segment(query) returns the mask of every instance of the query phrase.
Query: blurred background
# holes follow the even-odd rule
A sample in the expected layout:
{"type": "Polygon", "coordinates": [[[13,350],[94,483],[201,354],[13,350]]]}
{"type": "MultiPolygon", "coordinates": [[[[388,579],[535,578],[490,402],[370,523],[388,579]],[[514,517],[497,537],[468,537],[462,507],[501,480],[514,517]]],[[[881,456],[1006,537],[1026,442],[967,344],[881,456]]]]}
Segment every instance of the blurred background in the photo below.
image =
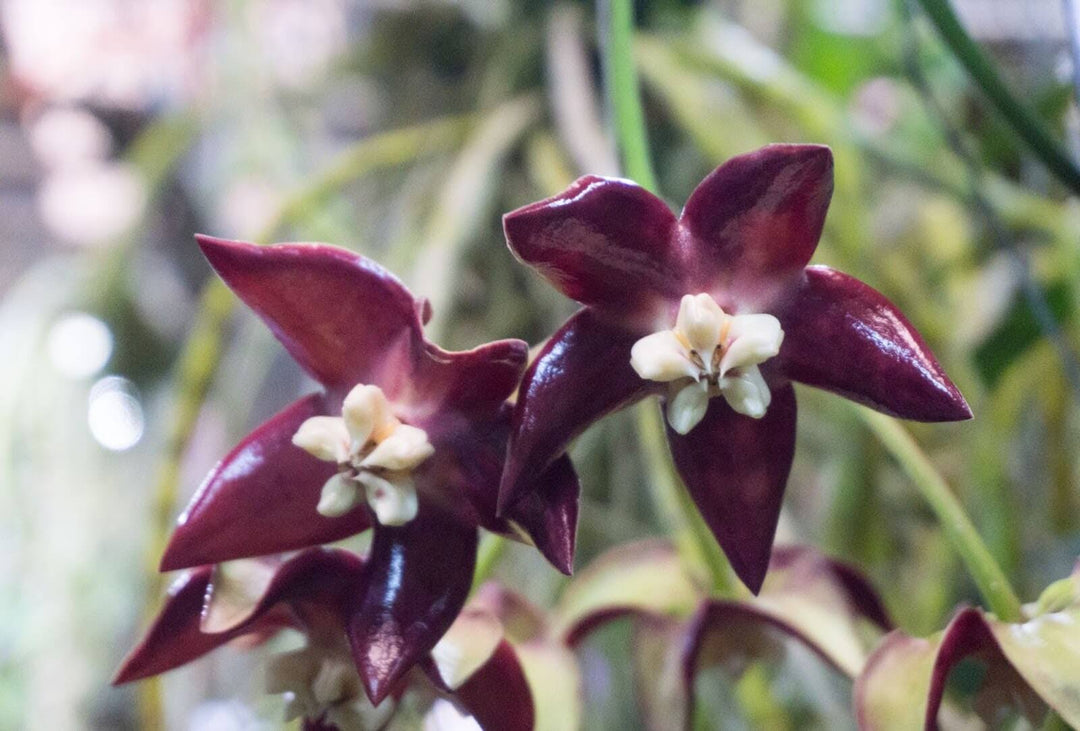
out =
{"type": "MultiPolygon", "coordinates": [[[[455,349],[510,335],[538,343],[574,308],[507,253],[500,213],[559,191],[580,173],[619,173],[604,110],[594,7],[589,3],[492,0],[2,0],[0,9],[0,729],[137,729],[137,689],[108,687],[110,675],[135,640],[164,585],[153,575],[164,534],[208,469],[243,433],[312,386],[253,315],[201,293],[210,273],[192,241],[194,232],[263,241],[316,240],[344,245],[378,259],[434,302],[433,340],[455,349]]],[[[638,3],[639,58],[653,153],[663,193],[676,211],[704,174],[731,156],[774,141],[829,143],[836,157],[836,193],[816,259],[861,277],[897,303],[924,335],[971,403],[977,419],[963,424],[910,427],[962,500],[1025,600],[1069,572],[1080,549],[1077,329],[1080,208],[993,110],[918,11],[899,0],[658,0],[638,3]]],[[[798,450],[781,524],[780,541],[808,543],[859,566],[872,578],[901,628],[919,635],[942,627],[955,604],[979,598],[911,485],[842,400],[801,388],[798,450]]],[[[1073,154],[1080,150],[1066,4],[1056,0],[954,0],[953,7],[1020,96],[1073,154]]],[[[615,543],[663,532],[643,478],[631,417],[625,413],[585,433],[574,450],[584,489],[577,566],[615,543]]],[[[166,677],[163,709],[170,729],[277,729],[281,701],[261,696],[257,655],[227,650],[166,677]]],[[[629,685],[619,674],[620,642],[602,638],[585,650],[588,728],[635,728],[629,685]]],[[[850,727],[849,686],[837,680],[824,692],[795,683],[777,686],[776,695],[824,728],[850,727]]],[[[549,605],[564,581],[531,551],[506,552],[495,574],[542,605],[549,605]]]]}

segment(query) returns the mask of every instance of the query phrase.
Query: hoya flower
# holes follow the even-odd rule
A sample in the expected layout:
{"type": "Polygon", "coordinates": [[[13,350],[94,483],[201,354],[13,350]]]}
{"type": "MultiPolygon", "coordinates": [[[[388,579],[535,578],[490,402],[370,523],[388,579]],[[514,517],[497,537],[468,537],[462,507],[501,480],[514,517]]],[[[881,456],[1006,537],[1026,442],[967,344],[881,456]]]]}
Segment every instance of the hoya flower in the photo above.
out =
{"type": "Polygon", "coordinates": [[[500,493],[500,507],[507,511],[536,490],[533,477],[560,455],[580,432],[605,415],[655,393],[665,402],[669,443],[677,469],[705,519],[743,582],[756,592],[764,577],[795,444],[796,407],[792,381],[822,388],[899,417],[926,422],[969,419],[970,409],[913,327],[889,301],[866,284],[825,266],[807,266],[822,231],[832,189],[832,157],[829,148],[812,145],[772,145],[727,161],[698,185],[678,218],[659,198],[628,180],[586,176],[561,194],[506,214],[503,227],[511,250],[569,297],[584,305],[545,345],[524,376],[514,416],[509,453],[500,493]]]}
{"type": "Polygon", "coordinates": [[[1080,563],[1069,578],[1051,584],[1036,602],[1023,606],[1024,619],[1010,624],[979,608],[961,607],[945,629],[928,638],[913,637],[897,630],[889,634],[870,657],[855,685],[855,707],[859,727],[870,731],[921,728],[933,731],[941,725],[946,728],[997,728],[1026,727],[1019,719],[1025,719],[1035,728],[1043,728],[1076,727],[1080,724],[1080,646],[1076,630],[1080,620],[1080,563]],[[965,661],[968,666],[967,682],[950,684],[950,673],[965,661]],[[1061,717],[1053,724],[1046,723],[1049,709],[1061,717]],[[960,693],[946,693],[962,687],[968,703],[961,703],[960,693]],[[970,672],[977,666],[982,672],[970,672]]]}
{"type": "Polygon", "coordinates": [[[487,626],[494,621],[467,611],[461,615],[424,665],[431,680],[425,683],[419,674],[399,682],[377,706],[369,702],[350,653],[346,635],[352,597],[362,591],[365,563],[351,552],[335,549],[308,549],[285,561],[274,559],[248,559],[186,571],[170,589],[165,603],[143,639],[123,662],[113,684],[123,684],[163,673],[193,661],[234,640],[263,641],[288,628],[304,634],[303,647],[269,657],[264,670],[266,692],[285,696],[286,720],[303,719],[303,728],[344,731],[368,731],[385,727],[395,713],[398,700],[409,686],[428,697],[441,690],[467,714],[478,718],[486,728],[519,731],[530,728],[533,709],[531,693],[513,651],[487,626]]]}
{"type": "Polygon", "coordinates": [[[364,583],[349,607],[348,630],[352,653],[371,701],[381,703],[392,685],[435,645],[462,607],[470,586],[476,557],[478,526],[514,537],[529,537],[558,568],[570,571],[577,506],[577,481],[568,460],[553,461],[540,479],[543,487],[500,519],[495,511],[510,418],[506,400],[516,387],[526,359],[526,344],[516,340],[497,341],[465,352],[446,352],[423,338],[423,323],[430,314],[426,301],[415,299],[395,277],[374,263],[352,252],[320,244],[285,244],[268,247],[199,236],[202,252],[233,291],[262,318],[296,361],[326,389],[293,403],[247,436],[211,472],[181,516],[161,564],[166,571],[326,544],[372,527],[373,539],[364,583]]]}

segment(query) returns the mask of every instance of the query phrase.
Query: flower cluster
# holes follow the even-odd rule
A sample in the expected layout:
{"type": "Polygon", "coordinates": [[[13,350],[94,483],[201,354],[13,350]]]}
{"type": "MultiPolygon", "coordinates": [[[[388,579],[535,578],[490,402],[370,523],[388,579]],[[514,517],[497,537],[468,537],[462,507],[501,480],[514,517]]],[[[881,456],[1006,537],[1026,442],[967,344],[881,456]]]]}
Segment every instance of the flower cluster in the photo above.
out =
{"type": "Polygon", "coordinates": [[[255,245],[200,236],[198,242],[214,269],[323,389],[288,406],[249,435],[215,467],[182,515],[162,562],[162,570],[187,569],[146,638],[126,661],[116,680],[125,682],[174,668],[241,634],[265,635],[287,625],[302,630],[308,639],[305,649],[273,661],[271,689],[289,693],[291,712],[316,728],[378,726],[413,666],[435,667],[443,690],[454,691],[442,670],[458,655],[437,644],[458,617],[472,585],[479,527],[534,544],[560,571],[572,569],[579,485],[565,452],[572,439],[601,417],[655,393],[666,406],[669,442],[679,473],[743,582],[756,593],[763,583],[794,447],[795,417],[794,381],[831,390],[894,415],[929,421],[968,418],[968,407],[910,324],[876,291],[838,271],[806,266],[821,234],[832,186],[832,154],[819,146],[774,145],[727,162],[701,183],[678,218],[659,199],[629,181],[585,176],[560,195],[512,212],[503,219],[510,250],[584,307],[547,341],[526,371],[527,344],[516,340],[496,341],[465,352],[446,352],[423,337],[430,308],[381,267],[352,252],[316,244],[255,245]],[[370,529],[373,537],[367,557],[315,547],[370,529]]]}

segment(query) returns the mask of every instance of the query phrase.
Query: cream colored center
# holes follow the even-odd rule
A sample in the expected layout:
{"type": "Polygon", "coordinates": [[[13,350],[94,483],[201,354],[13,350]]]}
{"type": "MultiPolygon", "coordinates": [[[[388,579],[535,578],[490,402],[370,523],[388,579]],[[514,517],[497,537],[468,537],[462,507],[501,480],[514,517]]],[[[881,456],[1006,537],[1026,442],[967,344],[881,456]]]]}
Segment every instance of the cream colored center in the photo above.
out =
{"type": "Polygon", "coordinates": [[[631,365],[642,379],[671,383],[667,411],[668,422],[677,433],[686,434],[704,418],[710,397],[722,395],[735,412],[755,418],[763,417],[771,400],[771,393],[757,366],[778,353],[784,334],[776,317],[766,314],[728,315],[707,292],[682,297],[674,328],[653,333],[637,341],[631,351],[631,365]]]}
{"type": "Polygon", "coordinates": [[[329,517],[340,516],[353,509],[360,500],[361,487],[379,522],[385,525],[401,525],[415,518],[418,505],[411,472],[434,452],[424,430],[402,423],[393,415],[388,401],[378,386],[359,384],[351,390],[343,404],[341,417],[318,416],[307,419],[292,438],[294,444],[320,459],[338,463],[339,471],[324,484],[317,508],[318,512],[329,517]]]}

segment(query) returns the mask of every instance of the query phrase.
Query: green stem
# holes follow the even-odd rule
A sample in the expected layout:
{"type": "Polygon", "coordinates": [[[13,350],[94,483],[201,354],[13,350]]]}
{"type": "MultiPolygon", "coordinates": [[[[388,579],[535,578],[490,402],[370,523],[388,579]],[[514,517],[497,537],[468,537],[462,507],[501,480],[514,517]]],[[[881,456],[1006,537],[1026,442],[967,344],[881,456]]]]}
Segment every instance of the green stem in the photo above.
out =
{"type": "Polygon", "coordinates": [[[1010,91],[998,73],[994,65],[967,33],[958,19],[947,0],[918,0],[920,5],[953,53],[1017,134],[1058,178],[1075,193],[1080,194],[1080,170],[1047,130],[1043,123],[1033,111],[1019,102],[1010,91]]]}
{"type": "Polygon", "coordinates": [[[473,593],[490,578],[496,566],[504,553],[507,546],[507,540],[495,533],[483,533],[479,545],[472,587],[469,593],[473,593]]]}
{"type": "MultiPolygon", "coordinates": [[[[603,60],[607,93],[618,148],[621,152],[626,174],[646,189],[656,193],[658,186],[649,155],[649,148],[633,51],[633,9],[631,0],[600,0],[603,41],[603,60]]],[[[719,595],[730,595],[733,590],[730,566],[674,470],[665,446],[660,413],[651,402],[638,405],[637,418],[639,437],[649,471],[654,500],[662,518],[672,532],[681,553],[690,565],[705,566],[712,590],[719,595]]]]}
{"type": "Polygon", "coordinates": [[[673,535],[677,548],[689,566],[704,567],[712,592],[718,596],[732,596],[735,590],[730,565],[674,469],[665,444],[661,412],[651,400],[637,405],[636,417],[639,441],[644,454],[654,501],[662,521],[673,535]]]}
{"type": "Polygon", "coordinates": [[[657,192],[658,186],[649,156],[649,146],[639,88],[637,71],[633,54],[633,3],[629,0],[600,0],[602,30],[603,62],[606,90],[614,127],[617,145],[622,157],[625,173],[643,187],[653,192],[657,192]]]}
{"type": "Polygon", "coordinates": [[[858,414],[896,460],[914,483],[940,522],[948,540],[960,556],[988,606],[1002,620],[1008,622],[1020,621],[1022,617],[1020,601],[1008,580],[944,479],[911,435],[900,423],[889,417],[862,407],[855,407],[858,414]]]}

